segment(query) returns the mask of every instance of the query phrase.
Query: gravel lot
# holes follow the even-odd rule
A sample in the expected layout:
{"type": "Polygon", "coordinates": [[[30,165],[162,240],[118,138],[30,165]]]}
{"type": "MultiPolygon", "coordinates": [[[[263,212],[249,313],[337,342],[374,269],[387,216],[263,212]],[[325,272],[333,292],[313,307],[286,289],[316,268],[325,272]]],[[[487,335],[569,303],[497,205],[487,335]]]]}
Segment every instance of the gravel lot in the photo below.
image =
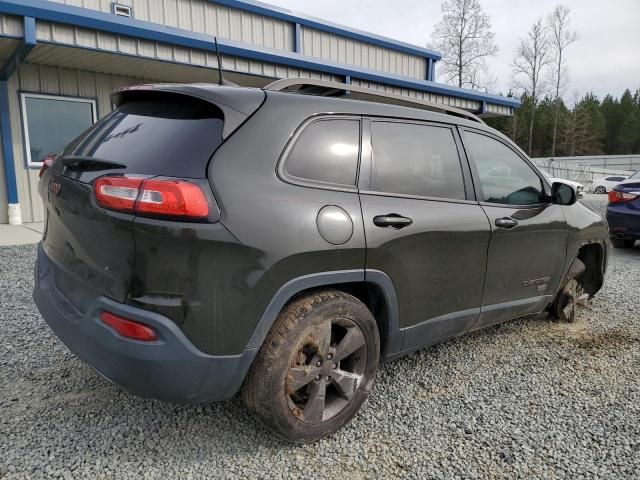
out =
{"type": "MultiPolygon", "coordinates": [[[[115,388],[74,357],[48,330],[31,300],[34,246],[0,248],[0,477],[11,478],[221,478],[366,478],[395,477],[418,478],[640,478],[640,243],[630,251],[614,250],[604,288],[575,324],[559,324],[546,319],[519,320],[453,340],[383,366],[370,399],[353,422],[336,436],[312,445],[290,446],[275,439],[247,414],[238,398],[228,403],[199,406],[177,406],[133,397],[115,388]]],[[[601,209],[604,197],[589,196],[585,201],[601,209]]]]}

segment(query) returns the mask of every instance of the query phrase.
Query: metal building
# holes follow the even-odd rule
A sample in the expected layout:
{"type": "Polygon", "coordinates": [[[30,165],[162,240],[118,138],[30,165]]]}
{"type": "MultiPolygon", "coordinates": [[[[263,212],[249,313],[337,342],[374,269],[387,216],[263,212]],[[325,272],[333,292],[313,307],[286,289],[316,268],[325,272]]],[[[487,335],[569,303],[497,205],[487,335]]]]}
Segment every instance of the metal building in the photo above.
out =
{"type": "Polygon", "coordinates": [[[434,74],[440,55],[434,51],[294,13],[262,3],[247,0],[120,0],[116,3],[110,0],[0,0],[0,125],[2,146],[0,156],[0,223],[43,221],[43,208],[37,193],[38,170],[45,155],[60,148],[113,108],[108,95],[115,89],[128,84],[155,82],[216,82],[218,78],[214,41],[217,37],[226,79],[241,85],[263,86],[277,78],[304,77],[324,79],[355,84],[459,107],[483,115],[511,115],[520,102],[513,99],[448,86],[434,82],[434,74]]]}

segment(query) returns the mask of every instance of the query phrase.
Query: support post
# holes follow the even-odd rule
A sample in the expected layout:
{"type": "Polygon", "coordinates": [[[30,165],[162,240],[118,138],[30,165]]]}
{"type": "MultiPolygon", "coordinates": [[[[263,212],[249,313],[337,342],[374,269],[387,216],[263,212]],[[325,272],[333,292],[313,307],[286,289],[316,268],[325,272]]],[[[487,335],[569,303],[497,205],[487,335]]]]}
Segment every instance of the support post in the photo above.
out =
{"type": "Polygon", "coordinates": [[[300,53],[302,52],[301,45],[301,27],[300,23],[295,23],[294,26],[294,40],[293,51],[296,53],[300,53]]]}
{"type": "Polygon", "coordinates": [[[24,17],[23,21],[24,37],[5,64],[0,67],[0,135],[4,172],[8,209],[8,220],[10,225],[18,225],[22,223],[21,212],[18,195],[10,118],[9,103],[9,90],[8,81],[13,74],[27,57],[36,44],[36,34],[35,19],[31,17],[24,17]]]}

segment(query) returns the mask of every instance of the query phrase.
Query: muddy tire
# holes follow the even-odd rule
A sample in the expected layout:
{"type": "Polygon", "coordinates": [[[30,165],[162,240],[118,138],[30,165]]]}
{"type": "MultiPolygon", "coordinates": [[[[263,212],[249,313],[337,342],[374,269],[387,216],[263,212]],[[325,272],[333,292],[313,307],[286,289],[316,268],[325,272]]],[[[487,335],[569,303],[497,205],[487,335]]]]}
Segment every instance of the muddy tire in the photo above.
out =
{"type": "Polygon", "coordinates": [[[296,299],[280,313],[255,359],[243,387],[243,398],[246,405],[266,426],[283,439],[297,443],[310,442],[334,433],[348,422],[358,411],[370,392],[379,363],[380,339],[375,319],[363,303],[351,295],[336,290],[325,290],[296,299]]]}
{"type": "Polygon", "coordinates": [[[552,312],[554,317],[562,321],[571,323],[575,322],[577,313],[577,306],[579,302],[584,300],[584,292],[579,282],[579,279],[586,269],[585,265],[580,259],[576,258],[573,262],[566,276],[561,289],[557,296],[553,306],[552,312]]]}

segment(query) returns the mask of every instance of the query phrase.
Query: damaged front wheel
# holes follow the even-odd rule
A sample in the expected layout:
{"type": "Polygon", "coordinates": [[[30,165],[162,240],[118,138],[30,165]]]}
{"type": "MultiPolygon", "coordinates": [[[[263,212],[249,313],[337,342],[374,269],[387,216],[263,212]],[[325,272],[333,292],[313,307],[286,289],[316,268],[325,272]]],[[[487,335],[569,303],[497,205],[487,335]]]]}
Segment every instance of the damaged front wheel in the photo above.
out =
{"type": "Polygon", "coordinates": [[[586,268],[584,263],[580,259],[576,258],[573,263],[566,277],[565,282],[554,303],[554,313],[556,317],[562,321],[571,323],[575,322],[577,314],[577,309],[579,305],[585,305],[588,299],[589,295],[585,293],[583,288],[579,281],[580,277],[584,272],[586,268]]]}

